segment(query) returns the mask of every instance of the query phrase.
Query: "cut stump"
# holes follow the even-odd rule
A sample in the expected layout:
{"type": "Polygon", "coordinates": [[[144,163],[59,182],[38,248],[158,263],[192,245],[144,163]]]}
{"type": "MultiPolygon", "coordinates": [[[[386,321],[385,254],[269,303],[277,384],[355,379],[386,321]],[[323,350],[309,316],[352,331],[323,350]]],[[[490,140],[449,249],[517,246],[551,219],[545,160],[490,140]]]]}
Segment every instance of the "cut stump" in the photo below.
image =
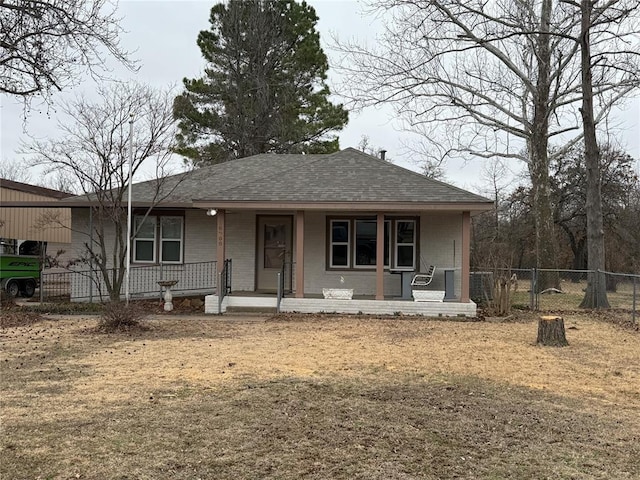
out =
{"type": "Polygon", "coordinates": [[[538,326],[537,343],[538,345],[562,347],[569,345],[566,338],[563,318],[556,316],[541,316],[539,319],[538,326]]]}

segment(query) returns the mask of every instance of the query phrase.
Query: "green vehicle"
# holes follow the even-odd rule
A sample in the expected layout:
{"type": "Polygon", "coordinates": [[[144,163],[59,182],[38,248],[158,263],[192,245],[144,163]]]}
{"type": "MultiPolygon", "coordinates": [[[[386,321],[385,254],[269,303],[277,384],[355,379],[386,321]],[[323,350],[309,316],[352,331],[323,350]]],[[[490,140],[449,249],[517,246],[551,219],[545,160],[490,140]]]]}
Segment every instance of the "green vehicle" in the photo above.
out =
{"type": "Polygon", "coordinates": [[[32,297],[40,282],[41,261],[38,256],[9,254],[2,253],[0,256],[0,288],[6,291],[9,296],[16,297],[20,294],[24,297],[32,297]]]}

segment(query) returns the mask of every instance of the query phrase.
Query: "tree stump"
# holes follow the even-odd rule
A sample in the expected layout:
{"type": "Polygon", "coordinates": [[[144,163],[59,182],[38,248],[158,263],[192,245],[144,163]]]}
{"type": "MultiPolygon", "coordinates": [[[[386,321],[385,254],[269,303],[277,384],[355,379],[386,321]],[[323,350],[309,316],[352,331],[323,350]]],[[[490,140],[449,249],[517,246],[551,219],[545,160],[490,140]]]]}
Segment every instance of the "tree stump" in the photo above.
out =
{"type": "Polygon", "coordinates": [[[538,345],[562,347],[569,345],[566,339],[563,317],[553,316],[541,316],[539,319],[538,326],[537,343],[538,345]]]}

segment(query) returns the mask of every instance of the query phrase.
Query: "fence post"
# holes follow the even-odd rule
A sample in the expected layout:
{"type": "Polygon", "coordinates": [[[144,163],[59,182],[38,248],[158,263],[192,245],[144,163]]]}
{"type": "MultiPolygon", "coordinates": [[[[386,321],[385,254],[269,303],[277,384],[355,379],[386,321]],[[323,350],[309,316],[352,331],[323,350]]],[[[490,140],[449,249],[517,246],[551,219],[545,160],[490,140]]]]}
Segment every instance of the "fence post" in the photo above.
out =
{"type": "Polygon", "coordinates": [[[278,272],[277,275],[277,298],[276,313],[280,313],[280,306],[282,295],[282,272],[278,272]]]}
{"type": "MultiPolygon", "coordinates": [[[[90,267],[89,274],[89,302],[93,304],[93,286],[94,282],[93,269],[93,259],[90,259],[89,263],[90,267]]],[[[72,282],[74,277],[70,277],[72,282]]],[[[73,273],[70,275],[74,275],[73,273]]]]}
{"type": "Polygon", "coordinates": [[[224,268],[219,272],[218,277],[218,285],[217,289],[218,299],[218,314],[221,315],[222,313],[222,301],[224,297],[224,293],[223,295],[222,290],[223,286],[226,290],[226,286],[223,285],[223,276],[225,275],[224,268]]]}
{"type": "Polygon", "coordinates": [[[637,299],[637,279],[634,275],[633,280],[633,302],[632,315],[632,319],[633,323],[636,323],[636,319],[637,299]]]}
{"type": "MultiPolygon", "coordinates": [[[[94,280],[93,271],[93,255],[89,255],[89,270],[90,268],[89,277],[89,302],[93,304],[93,286],[94,280]]],[[[90,251],[93,251],[93,207],[89,207],[89,220],[90,240],[89,238],[90,251]]],[[[74,278],[75,277],[70,277],[72,283],[74,278]]]]}
{"type": "Polygon", "coordinates": [[[536,310],[535,301],[535,297],[536,275],[536,268],[532,268],[531,270],[530,291],[530,308],[533,312],[534,311],[536,310]]]}

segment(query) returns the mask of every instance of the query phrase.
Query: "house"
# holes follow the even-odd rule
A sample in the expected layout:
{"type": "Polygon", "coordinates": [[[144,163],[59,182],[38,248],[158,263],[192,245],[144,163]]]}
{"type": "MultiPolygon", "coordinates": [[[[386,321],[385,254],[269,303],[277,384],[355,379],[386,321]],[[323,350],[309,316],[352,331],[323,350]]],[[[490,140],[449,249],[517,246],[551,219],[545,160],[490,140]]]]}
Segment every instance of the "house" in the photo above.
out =
{"type": "MultiPolygon", "coordinates": [[[[469,298],[470,216],[493,208],[490,200],[392,164],[349,147],[336,153],[319,155],[262,154],[164,178],[160,187],[155,180],[132,186],[133,231],[137,232],[131,244],[133,270],[143,266],[163,269],[148,282],[175,277],[174,294],[197,292],[207,294],[205,312],[212,313],[232,307],[277,306],[284,311],[304,311],[429,314],[434,315],[475,315],[475,305],[469,298]],[[423,270],[433,264],[437,270],[428,288],[446,293],[445,302],[412,302],[409,282],[413,274],[423,270]],[[353,300],[323,298],[327,288],[353,290],[353,300]],[[279,287],[287,293],[281,301],[275,297],[279,287]],[[206,274],[192,269],[194,265],[206,265],[206,274]],[[221,276],[226,261],[230,268],[221,276]],[[162,203],[152,206],[162,196],[162,203]]],[[[90,222],[87,197],[77,197],[64,203],[71,206],[74,229],[73,247],[80,250],[90,222]]],[[[87,276],[78,276],[71,298],[86,298],[87,276]]],[[[146,286],[146,290],[157,296],[159,286],[146,286]]],[[[132,277],[132,283],[145,282],[132,277]]]]}

